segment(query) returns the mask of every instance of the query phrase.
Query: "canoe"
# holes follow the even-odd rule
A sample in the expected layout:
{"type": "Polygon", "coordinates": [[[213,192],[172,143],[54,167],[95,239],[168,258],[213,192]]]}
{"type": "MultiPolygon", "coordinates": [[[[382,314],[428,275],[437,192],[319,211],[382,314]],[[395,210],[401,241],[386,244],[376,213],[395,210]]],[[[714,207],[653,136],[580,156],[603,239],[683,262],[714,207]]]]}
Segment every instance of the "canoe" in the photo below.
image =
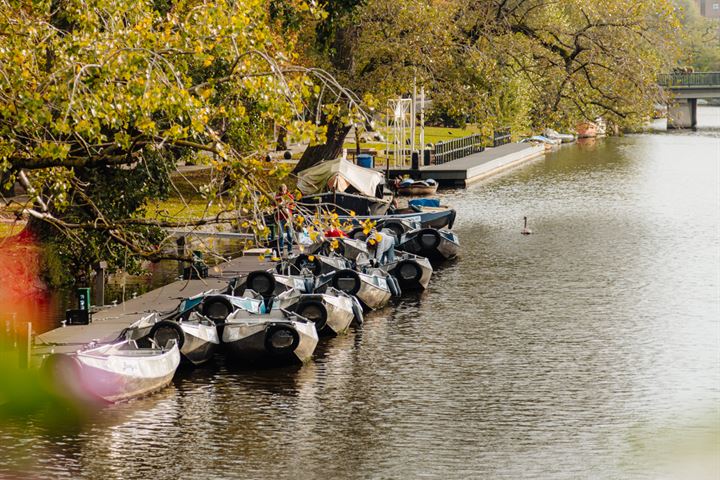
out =
{"type": "Polygon", "coordinates": [[[311,359],[318,342],[318,334],[314,323],[294,313],[279,309],[273,309],[269,313],[261,314],[255,314],[242,310],[238,310],[229,315],[226,321],[222,335],[222,340],[230,359],[253,364],[268,364],[266,365],[304,363],[311,359]]]}
{"type": "Polygon", "coordinates": [[[42,367],[51,377],[54,386],[62,393],[82,401],[100,401],[112,403],[123,401],[147,395],[163,388],[170,383],[180,362],[180,352],[177,344],[173,342],[169,348],[140,348],[134,340],[124,340],[117,343],[90,347],[71,354],[52,354],[45,359],[42,367]]]}
{"type": "Polygon", "coordinates": [[[450,231],[427,228],[413,231],[403,235],[396,247],[397,250],[404,251],[425,257],[431,260],[446,260],[456,257],[459,252],[460,245],[457,235],[450,231]]]}
{"type": "Polygon", "coordinates": [[[185,318],[181,317],[177,320],[164,319],[157,313],[150,314],[129,327],[126,333],[126,338],[137,341],[140,345],[150,345],[150,340],[157,346],[164,348],[169,348],[170,342],[175,342],[180,350],[181,360],[194,365],[199,365],[208,361],[212,358],[217,347],[220,343],[216,323],[211,319],[193,311],[185,318]]]}

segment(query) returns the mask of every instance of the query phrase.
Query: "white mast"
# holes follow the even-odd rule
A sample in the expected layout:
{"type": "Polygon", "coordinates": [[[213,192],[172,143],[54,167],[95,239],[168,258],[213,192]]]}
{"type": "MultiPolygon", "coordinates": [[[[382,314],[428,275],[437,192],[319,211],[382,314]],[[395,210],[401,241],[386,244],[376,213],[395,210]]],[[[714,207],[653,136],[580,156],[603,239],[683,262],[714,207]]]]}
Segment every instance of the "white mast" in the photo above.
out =
{"type": "MultiPolygon", "coordinates": [[[[420,100],[420,137],[419,141],[420,147],[420,155],[422,156],[424,153],[425,146],[424,123],[425,119],[424,115],[425,103],[425,96],[424,87],[425,86],[421,87],[420,100]]],[[[422,157],[421,162],[422,164],[422,157]]]]}
{"type": "Polygon", "coordinates": [[[416,113],[416,104],[417,94],[416,83],[416,79],[414,76],[413,85],[413,90],[411,107],[410,111],[411,121],[410,127],[411,145],[411,156],[415,149],[415,145],[416,113]]]}

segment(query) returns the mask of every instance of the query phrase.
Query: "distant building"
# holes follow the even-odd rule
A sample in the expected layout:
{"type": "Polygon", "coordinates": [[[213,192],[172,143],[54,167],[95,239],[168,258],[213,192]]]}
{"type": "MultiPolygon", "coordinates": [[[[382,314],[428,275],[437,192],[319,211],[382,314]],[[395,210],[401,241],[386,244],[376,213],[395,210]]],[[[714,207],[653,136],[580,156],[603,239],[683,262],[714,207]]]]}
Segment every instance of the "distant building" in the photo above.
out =
{"type": "Polygon", "coordinates": [[[720,19],[720,0],[697,0],[697,1],[701,15],[708,18],[720,19]]]}

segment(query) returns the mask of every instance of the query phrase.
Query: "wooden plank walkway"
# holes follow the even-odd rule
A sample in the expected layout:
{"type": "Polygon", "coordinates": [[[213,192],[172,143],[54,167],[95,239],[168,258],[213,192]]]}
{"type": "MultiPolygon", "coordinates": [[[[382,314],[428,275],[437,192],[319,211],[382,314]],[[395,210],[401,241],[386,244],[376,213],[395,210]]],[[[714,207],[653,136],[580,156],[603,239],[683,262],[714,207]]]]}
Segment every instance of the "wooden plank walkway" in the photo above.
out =
{"type": "Polygon", "coordinates": [[[270,268],[274,263],[264,260],[257,256],[242,256],[210,269],[210,278],[195,280],[180,280],[151,291],[118,305],[103,309],[93,315],[92,324],[60,327],[36,336],[32,356],[37,357],[51,352],[60,353],[76,351],[81,345],[94,341],[104,342],[114,340],[124,329],[147,313],[155,311],[170,311],[177,306],[181,298],[189,297],[208,290],[225,287],[231,278],[245,275],[251,271],[270,268]]]}

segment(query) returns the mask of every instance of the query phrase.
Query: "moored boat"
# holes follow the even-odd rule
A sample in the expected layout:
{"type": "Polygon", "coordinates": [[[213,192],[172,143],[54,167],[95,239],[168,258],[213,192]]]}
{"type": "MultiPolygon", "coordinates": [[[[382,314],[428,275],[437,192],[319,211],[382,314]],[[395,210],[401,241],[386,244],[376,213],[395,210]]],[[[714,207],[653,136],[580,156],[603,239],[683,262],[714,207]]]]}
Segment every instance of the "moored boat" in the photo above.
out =
{"type": "Polygon", "coordinates": [[[125,338],[137,341],[140,345],[153,344],[168,349],[171,342],[175,342],[180,350],[182,360],[197,366],[210,360],[220,342],[215,322],[208,318],[192,310],[188,315],[180,317],[176,320],[163,319],[158,313],[153,313],[141,319],[126,330],[125,338]]]}
{"type": "Polygon", "coordinates": [[[405,251],[428,258],[432,260],[446,260],[456,257],[459,252],[459,240],[456,234],[447,230],[439,230],[428,228],[413,231],[403,235],[396,247],[397,250],[405,251]]]}
{"type": "Polygon", "coordinates": [[[390,285],[386,276],[375,274],[368,274],[349,269],[336,272],[331,278],[330,285],[334,288],[356,297],[367,308],[373,310],[381,308],[387,304],[393,295],[390,285]]]}
{"type": "Polygon", "coordinates": [[[294,313],[278,308],[264,314],[255,314],[242,310],[238,310],[229,315],[225,323],[222,335],[222,341],[231,358],[238,361],[255,364],[281,364],[304,363],[311,359],[318,342],[318,334],[314,323],[294,313]]]}
{"type": "MultiPolygon", "coordinates": [[[[288,291],[274,298],[273,307],[292,311],[314,323],[319,335],[336,335],[345,333],[356,318],[356,307],[357,299],[352,296],[331,287],[326,289],[324,293],[302,293],[296,290],[288,291]]],[[[361,315],[358,321],[362,321],[361,315]]]]}
{"type": "Polygon", "coordinates": [[[424,257],[405,252],[402,253],[398,252],[394,261],[376,267],[392,275],[398,282],[402,290],[408,290],[427,289],[433,272],[433,268],[429,260],[424,257]]]}
{"type": "Polygon", "coordinates": [[[173,342],[166,348],[160,347],[140,348],[134,340],[124,340],[117,343],[94,346],[69,354],[52,354],[45,359],[42,367],[51,377],[52,384],[60,393],[82,401],[102,401],[111,403],[118,402],[147,395],[168,385],[172,379],[180,362],[180,352],[177,344],[173,342]]]}
{"type": "Polygon", "coordinates": [[[437,192],[438,184],[434,179],[418,180],[407,179],[400,182],[397,186],[397,191],[400,195],[417,196],[422,196],[433,195],[437,192]]]}
{"type": "Polygon", "coordinates": [[[356,165],[346,159],[337,159],[322,162],[298,173],[297,185],[303,196],[297,203],[301,207],[337,212],[339,214],[352,211],[360,215],[382,215],[386,213],[391,204],[392,196],[388,197],[384,195],[383,188],[385,181],[384,175],[378,171],[356,165]]]}

